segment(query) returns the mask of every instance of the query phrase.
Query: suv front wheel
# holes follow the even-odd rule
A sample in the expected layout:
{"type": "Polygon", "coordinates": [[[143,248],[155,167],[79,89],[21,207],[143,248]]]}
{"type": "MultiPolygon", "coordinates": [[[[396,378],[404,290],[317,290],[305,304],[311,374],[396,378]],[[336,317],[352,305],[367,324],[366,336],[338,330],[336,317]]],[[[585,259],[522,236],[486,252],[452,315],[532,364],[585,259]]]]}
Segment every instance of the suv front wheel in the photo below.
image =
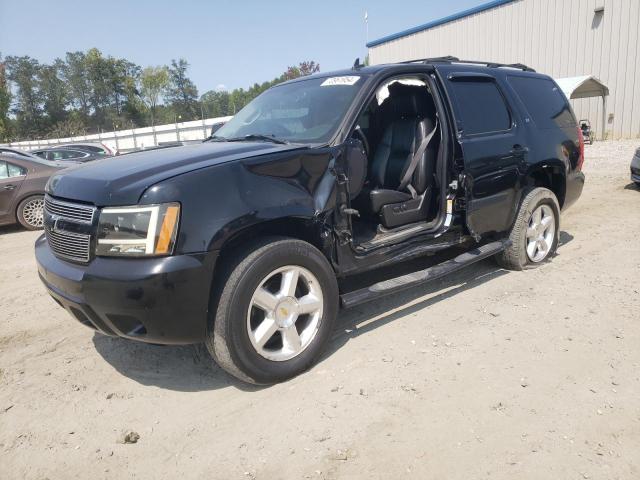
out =
{"type": "Polygon", "coordinates": [[[525,192],[524,197],[520,205],[516,218],[509,235],[512,244],[502,253],[496,257],[500,266],[513,270],[523,270],[524,268],[536,266],[551,257],[555,252],[558,246],[560,226],[560,208],[555,194],[547,188],[538,187],[525,192]]]}
{"type": "Polygon", "coordinates": [[[227,267],[228,279],[219,293],[215,315],[209,329],[206,345],[216,362],[229,373],[244,381],[257,384],[272,384],[292,377],[308,369],[322,352],[332,332],[338,309],[338,288],[334,272],[322,253],[310,244],[296,239],[272,238],[249,247],[236,255],[239,260],[227,267]]]}

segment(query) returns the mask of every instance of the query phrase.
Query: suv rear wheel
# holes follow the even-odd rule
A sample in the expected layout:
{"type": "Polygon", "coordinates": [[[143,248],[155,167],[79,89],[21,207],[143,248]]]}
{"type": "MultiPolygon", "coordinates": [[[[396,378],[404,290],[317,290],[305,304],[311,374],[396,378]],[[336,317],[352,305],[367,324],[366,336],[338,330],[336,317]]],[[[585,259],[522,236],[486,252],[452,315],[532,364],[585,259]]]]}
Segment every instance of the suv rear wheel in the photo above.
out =
{"type": "Polygon", "coordinates": [[[257,384],[272,384],[292,377],[308,369],[322,352],[332,332],[338,309],[338,288],[334,273],[325,257],[312,245],[296,239],[273,238],[247,248],[238,256],[239,260],[228,268],[229,277],[219,294],[215,316],[209,330],[206,345],[216,362],[229,373],[244,381],[257,384]]]}
{"type": "Polygon", "coordinates": [[[555,253],[559,241],[560,215],[560,208],[555,194],[547,188],[538,187],[526,192],[520,205],[516,219],[509,235],[512,245],[501,254],[496,257],[500,266],[513,270],[521,270],[527,267],[533,267],[543,262],[555,253]]]}

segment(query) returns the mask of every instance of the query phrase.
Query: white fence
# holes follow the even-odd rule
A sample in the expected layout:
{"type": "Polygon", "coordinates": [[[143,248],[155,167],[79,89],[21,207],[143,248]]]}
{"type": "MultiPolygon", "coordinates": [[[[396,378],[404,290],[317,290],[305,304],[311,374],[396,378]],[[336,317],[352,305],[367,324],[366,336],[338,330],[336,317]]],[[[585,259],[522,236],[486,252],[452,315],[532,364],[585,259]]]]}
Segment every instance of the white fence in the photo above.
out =
{"type": "Polygon", "coordinates": [[[57,144],[84,141],[101,142],[111,148],[124,152],[135,149],[148,148],[166,142],[197,140],[202,140],[210,135],[212,125],[228,121],[231,117],[219,117],[171,124],[101,133],[97,134],[77,136],[66,138],[12,142],[3,146],[15,147],[26,150],[30,150],[49,147],[57,144]]]}

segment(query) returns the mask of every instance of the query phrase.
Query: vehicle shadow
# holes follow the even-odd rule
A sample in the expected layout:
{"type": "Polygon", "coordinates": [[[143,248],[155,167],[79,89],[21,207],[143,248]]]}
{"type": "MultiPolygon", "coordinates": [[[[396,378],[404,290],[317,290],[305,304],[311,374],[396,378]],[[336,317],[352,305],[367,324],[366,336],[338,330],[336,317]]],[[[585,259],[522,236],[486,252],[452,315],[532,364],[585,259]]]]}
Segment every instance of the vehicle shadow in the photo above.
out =
{"type": "Polygon", "coordinates": [[[559,238],[559,248],[571,242],[574,238],[574,236],[565,231],[560,231],[559,238]]]}
{"type": "Polygon", "coordinates": [[[250,385],[237,380],[218,367],[211,358],[203,345],[187,345],[183,346],[165,345],[156,345],[119,338],[111,337],[98,333],[94,333],[93,342],[97,352],[121,374],[143,385],[154,386],[170,390],[190,392],[213,390],[233,386],[241,390],[250,392],[259,390],[264,387],[250,385]]]}
{"type": "Polygon", "coordinates": [[[13,225],[0,226],[0,235],[11,234],[13,233],[26,232],[27,230],[17,224],[11,224],[13,225]]]}
{"type": "Polygon", "coordinates": [[[351,339],[385,325],[393,321],[429,307],[441,301],[449,299],[470,289],[511,273],[501,268],[491,259],[487,259],[442,279],[430,284],[410,288],[405,291],[364,304],[341,312],[335,334],[323,357],[323,361],[341,348],[351,339]],[[428,295],[430,297],[413,304],[416,299],[428,295]]]}
{"type": "MultiPolygon", "coordinates": [[[[121,374],[141,384],[179,391],[191,392],[233,387],[246,392],[255,392],[267,387],[249,385],[230,376],[213,362],[204,346],[160,346],[111,337],[96,333],[92,339],[98,353],[121,374]]],[[[500,277],[512,273],[501,268],[490,258],[430,284],[413,287],[402,292],[375,300],[362,305],[340,311],[334,335],[320,361],[325,361],[351,339],[430,306],[500,277]],[[428,295],[430,297],[413,304],[417,299],[428,295]]],[[[563,230],[560,235],[560,248],[575,238],[563,230]]]]}

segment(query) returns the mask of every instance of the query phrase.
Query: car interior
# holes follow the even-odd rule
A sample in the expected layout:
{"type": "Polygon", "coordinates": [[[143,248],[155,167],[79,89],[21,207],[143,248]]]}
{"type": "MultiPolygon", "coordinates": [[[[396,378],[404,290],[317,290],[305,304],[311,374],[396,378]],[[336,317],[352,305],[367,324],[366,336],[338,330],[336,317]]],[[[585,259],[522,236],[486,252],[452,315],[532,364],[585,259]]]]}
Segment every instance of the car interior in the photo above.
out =
{"type": "Polygon", "coordinates": [[[390,234],[417,224],[428,224],[437,218],[441,186],[438,182],[440,169],[437,162],[441,138],[435,104],[427,83],[419,77],[393,78],[381,86],[358,119],[353,136],[363,142],[366,158],[366,171],[362,176],[365,180],[351,190],[351,207],[359,212],[352,217],[353,238],[356,245],[381,240],[390,234]]]}

